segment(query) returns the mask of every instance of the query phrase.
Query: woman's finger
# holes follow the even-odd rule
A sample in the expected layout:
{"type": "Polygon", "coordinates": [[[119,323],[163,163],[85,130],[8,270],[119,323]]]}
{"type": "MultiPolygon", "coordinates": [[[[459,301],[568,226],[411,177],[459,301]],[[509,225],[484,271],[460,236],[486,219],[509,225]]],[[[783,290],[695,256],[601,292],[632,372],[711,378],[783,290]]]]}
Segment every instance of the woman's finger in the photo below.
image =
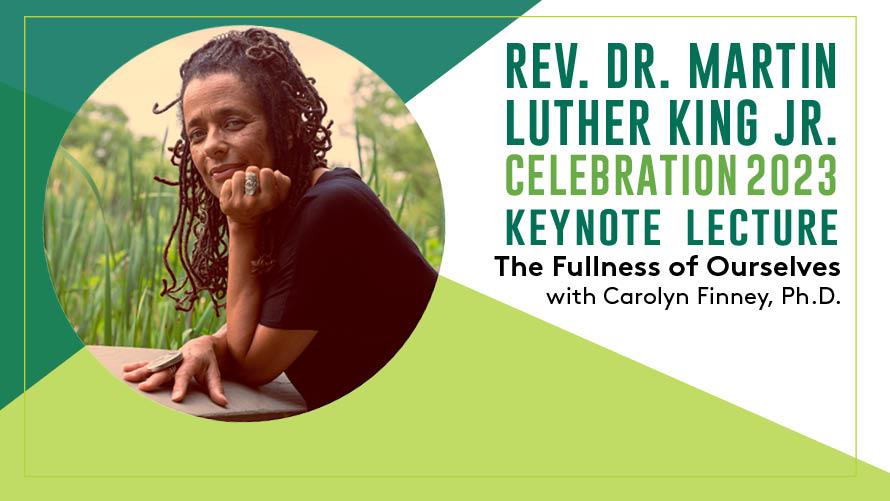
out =
{"type": "Polygon", "coordinates": [[[288,196],[291,184],[290,178],[280,171],[275,171],[275,177],[279,196],[281,201],[285,200],[288,196]]]}
{"type": "Polygon", "coordinates": [[[220,191],[220,201],[221,205],[224,204],[228,204],[229,200],[231,199],[233,190],[232,185],[231,178],[225,180],[220,191]]]}
{"type": "Polygon", "coordinates": [[[291,183],[291,179],[287,175],[280,171],[275,171],[276,176],[279,186],[285,194],[289,192],[290,187],[291,183]]]}
{"type": "Polygon", "coordinates": [[[163,387],[170,382],[171,372],[170,370],[162,370],[162,371],[151,374],[148,378],[137,386],[141,391],[150,392],[155,391],[163,387]]]}
{"type": "Polygon", "coordinates": [[[127,372],[132,371],[141,367],[145,366],[148,362],[146,361],[138,361],[140,362],[136,362],[128,363],[123,365],[123,371],[127,372]]]}
{"type": "Polygon", "coordinates": [[[230,179],[232,188],[232,193],[230,199],[230,205],[234,207],[238,207],[244,195],[245,183],[245,175],[244,171],[236,171],[230,179]]]}
{"type": "Polygon", "coordinates": [[[140,382],[145,380],[153,374],[146,366],[143,366],[124,373],[123,379],[130,382],[140,382]]]}
{"type": "Polygon", "coordinates": [[[259,171],[259,187],[258,194],[262,197],[268,197],[273,204],[276,201],[278,196],[274,173],[273,173],[272,169],[264,168],[259,171]]]}
{"type": "Polygon", "coordinates": [[[181,402],[184,398],[188,390],[189,383],[195,374],[195,364],[184,363],[175,373],[174,381],[174,385],[171,396],[171,400],[175,402],[181,402]]]}
{"type": "Polygon", "coordinates": [[[206,376],[206,384],[209,395],[212,401],[219,405],[224,407],[227,406],[227,400],[224,393],[221,377],[217,364],[215,362],[210,364],[206,376]]]}

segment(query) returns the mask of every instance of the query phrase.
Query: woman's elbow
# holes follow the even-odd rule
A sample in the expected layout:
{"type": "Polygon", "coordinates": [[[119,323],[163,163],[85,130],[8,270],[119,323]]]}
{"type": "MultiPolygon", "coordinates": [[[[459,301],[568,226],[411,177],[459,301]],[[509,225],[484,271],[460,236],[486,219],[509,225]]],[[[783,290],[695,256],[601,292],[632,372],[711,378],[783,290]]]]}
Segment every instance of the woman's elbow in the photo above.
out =
{"type": "Polygon", "coordinates": [[[269,371],[265,371],[259,368],[242,367],[239,373],[239,382],[248,386],[255,387],[259,387],[272,382],[281,374],[279,373],[273,373],[269,371]]]}

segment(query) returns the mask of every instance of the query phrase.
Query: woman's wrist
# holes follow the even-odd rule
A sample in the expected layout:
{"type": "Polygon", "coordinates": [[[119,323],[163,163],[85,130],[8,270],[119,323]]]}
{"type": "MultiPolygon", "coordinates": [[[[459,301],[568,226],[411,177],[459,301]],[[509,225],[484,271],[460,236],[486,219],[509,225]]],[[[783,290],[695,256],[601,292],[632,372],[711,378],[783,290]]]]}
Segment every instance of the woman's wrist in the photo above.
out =
{"type": "Polygon", "coordinates": [[[225,324],[219,331],[207,337],[211,339],[212,347],[220,372],[229,379],[238,380],[238,375],[237,366],[233,363],[233,359],[230,355],[227,343],[227,330],[225,324]]]}
{"type": "Polygon", "coordinates": [[[260,230],[261,226],[261,220],[259,219],[251,221],[235,220],[228,216],[227,221],[230,237],[241,235],[248,235],[252,236],[257,234],[260,230]]]}

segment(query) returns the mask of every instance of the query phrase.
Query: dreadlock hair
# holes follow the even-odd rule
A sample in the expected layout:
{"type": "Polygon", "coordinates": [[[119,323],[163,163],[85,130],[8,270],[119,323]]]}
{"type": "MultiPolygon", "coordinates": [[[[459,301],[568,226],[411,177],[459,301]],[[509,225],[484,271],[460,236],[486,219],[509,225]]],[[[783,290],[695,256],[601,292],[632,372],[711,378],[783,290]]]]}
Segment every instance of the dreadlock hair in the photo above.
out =
{"type": "MultiPolygon", "coordinates": [[[[207,290],[214,305],[215,314],[219,316],[227,286],[228,224],[217,199],[205,185],[191,158],[189,141],[182,113],[182,98],[189,83],[194,79],[221,73],[233,73],[252,89],[259,98],[267,122],[275,125],[268,128],[275,166],[293,180],[286,202],[269,214],[265,228],[276,227],[286,208],[293,208],[309,187],[313,169],[326,166],[325,154],[331,147],[331,121],[322,125],[328,107],[314,87],[315,79],[305,76],[288,43],[273,33],[259,28],[252,28],[245,31],[232,31],[214,38],[192,54],[180,67],[182,83],[178,98],[163,108],[154,105],[153,112],[159,115],[178,103],[182,126],[180,139],[170,148],[172,164],[178,167],[178,181],[154,177],[161,183],[179,187],[178,211],[163,253],[164,264],[173,283],[164,278],[162,294],[173,298],[179,311],[191,311],[202,290],[207,290]],[[185,277],[178,279],[170,263],[169,251],[174,242],[179,260],[185,271],[185,277]]],[[[253,273],[264,274],[274,266],[275,237],[273,231],[264,231],[260,240],[259,258],[251,263],[253,273]]]]}

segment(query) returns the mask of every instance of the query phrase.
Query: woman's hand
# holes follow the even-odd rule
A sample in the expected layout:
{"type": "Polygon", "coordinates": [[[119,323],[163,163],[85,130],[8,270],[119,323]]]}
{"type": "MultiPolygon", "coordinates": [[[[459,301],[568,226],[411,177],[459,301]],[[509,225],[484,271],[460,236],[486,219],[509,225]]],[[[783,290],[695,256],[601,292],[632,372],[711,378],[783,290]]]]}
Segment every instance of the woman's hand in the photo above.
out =
{"type": "Polygon", "coordinates": [[[137,387],[143,391],[150,392],[155,391],[174,381],[171,399],[176,402],[182,402],[187,392],[189,384],[193,377],[208,393],[212,401],[221,406],[226,407],[227,401],[223,389],[218,362],[214,350],[213,338],[209,336],[202,336],[186,343],[180,350],[183,356],[183,361],[176,371],[174,376],[171,370],[163,370],[152,374],[147,367],[148,362],[144,361],[123,365],[125,381],[139,382],[137,387]]]}
{"type": "Polygon", "coordinates": [[[262,215],[274,209],[287,199],[291,184],[291,179],[279,171],[266,168],[260,169],[255,166],[249,166],[244,172],[238,171],[229,179],[225,181],[221,189],[219,201],[222,212],[227,215],[230,221],[247,226],[254,226],[259,224],[262,215]],[[258,189],[254,195],[245,195],[245,179],[247,172],[257,175],[258,189]]]}

